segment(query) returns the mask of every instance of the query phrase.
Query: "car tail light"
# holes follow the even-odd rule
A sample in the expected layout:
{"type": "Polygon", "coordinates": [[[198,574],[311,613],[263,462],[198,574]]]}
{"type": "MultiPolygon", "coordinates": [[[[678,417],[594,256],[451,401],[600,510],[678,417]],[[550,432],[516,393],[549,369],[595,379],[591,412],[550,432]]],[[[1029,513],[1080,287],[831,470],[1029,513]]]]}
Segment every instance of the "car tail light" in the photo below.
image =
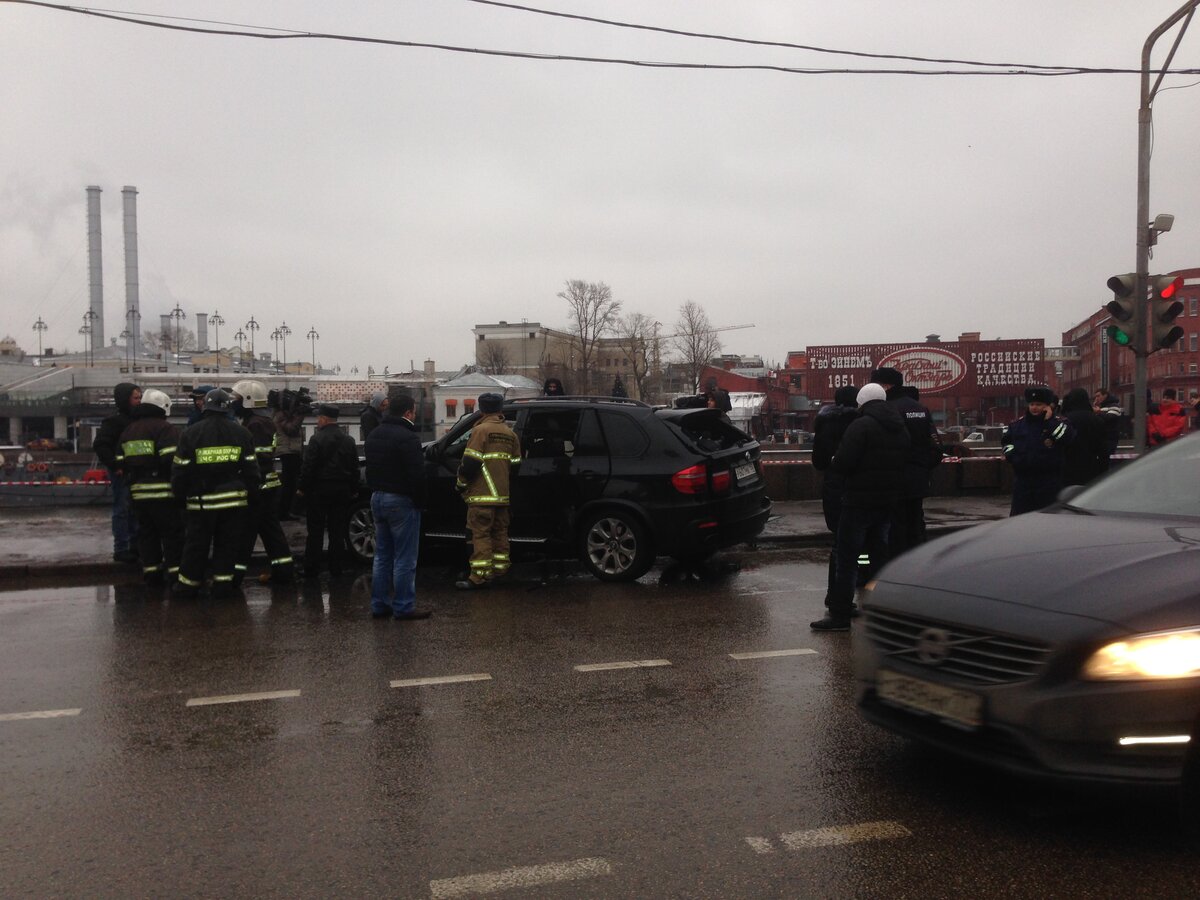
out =
{"type": "Polygon", "coordinates": [[[671,477],[672,484],[679,493],[695,495],[707,492],[708,477],[706,467],[701,463],[681,470],[671,477]]]}
{"type": "Polygon", "coordinates": [[[731,490],[732,482],[732,476],[729,470],[724,470],[712,473],[710,482],[708,468],[703,464],[698,464],[677,472],[672,478],[672,484],[680,493],[693,495],[706,493],[710,490],[717,495],[727,493],[731,490]]]}

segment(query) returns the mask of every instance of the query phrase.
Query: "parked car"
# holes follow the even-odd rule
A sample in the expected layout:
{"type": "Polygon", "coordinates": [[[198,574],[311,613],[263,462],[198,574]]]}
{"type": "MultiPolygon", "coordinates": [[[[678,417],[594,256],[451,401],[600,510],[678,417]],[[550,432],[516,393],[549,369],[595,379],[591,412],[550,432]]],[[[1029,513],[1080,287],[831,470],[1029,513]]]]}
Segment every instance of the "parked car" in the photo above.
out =
{"type": "Polygon", "coordinates": [[[962,438],[962,442],[968,444],[983,443],[985,439],[984,433],[980,431],[973,431],[962,438]]]}
{"type": "MultiPolygon", "coordinates": [[[[503,412],[521,439],[523,457],[513,482],[511,538],[515,552],[528,547],[556,557],[578,557],[595,577],[609,581],[633,580],[645,573],[659,554],[693,562],[759,535],[770,514],[757,441],[721,419],[720,410],[655,408],[637,401],[608,398],[538,398],[507,401],[503,412]]],[[[462,418],[446,436],[425,446],[428,504],[421,519],[423,544],[465,543],[465,505],[454,487],[456,472],[479,413],[462,418]]],[[[351,514],[351,547],[363,561],[372,558],[374,547],[374,527],[365,493],[351,514]]]]}
{"type": "Polygon", "coordinates": [[[871,585],[853,636],[857,700],[863,717],[892,731],[992,767],[1053,780],[1183,787],[1191,817],[1200,817],[1200,507],[1200,434],[1171,443],[1087,486],[1068,487],[1055,506],[932,541],[890,562],[871,585]]]}

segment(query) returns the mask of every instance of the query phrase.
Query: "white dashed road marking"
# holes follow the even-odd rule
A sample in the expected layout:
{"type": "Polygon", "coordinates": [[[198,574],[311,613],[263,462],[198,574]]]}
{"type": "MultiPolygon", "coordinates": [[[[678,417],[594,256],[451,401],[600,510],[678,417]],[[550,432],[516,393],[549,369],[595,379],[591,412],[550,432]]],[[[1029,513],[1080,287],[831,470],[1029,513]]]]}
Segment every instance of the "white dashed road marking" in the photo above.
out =
{"type": "Polygon", "coordinates": [[[567,862],[512,868],[501,871],[430,881],[430,889],[433,900],[490,893],[518,888],[527,888],[612,874],[612,867],[608,861],[602,858],[588,858],[567,862]]]}
{"type": "Polygon", "coordinates": [[[204,706],[292,698],[301,696],[301,690],[282,690],[276,691],[193,698],[186,701],[186,707],[204,706]]]}
{"type": "Polygon", "coordinates": [[[670,660],[661,659],[652,659],[650,660],[635,660],[579,665],[575,666],[574,670],[580,672],[588,672],[651,667],[671,666],[670,660]]]}
{"type": "Polygon", "coordinates": [[[911,837],[911,831],[896,821],[878,821],[788,833],[779,835],[780,842],[791,851],[819,847],[843,845],[868,841],[911,837]]]}
{"type": "Polygon", "coordinates": [[[458,675],[392,680],[389,685],[393,688],[415,687],[419,686],[484,681],[492,680],[492,675],[485,673],[476,673],[458,675]]]}
{"type": "Polygon", "coordinates": [[[83,709],[70,709],[48,710],[24,712],[0,714],[0,721],[12,721],[79,716],[83,709]]]}
{"type": "Polygon", "coordinates": [[[739,660],[759,659],[805,655],[814,655],[818,652],[812,649],[800,648],[780,650],[731,653],[729,655],[732,659],[739,660]]]}

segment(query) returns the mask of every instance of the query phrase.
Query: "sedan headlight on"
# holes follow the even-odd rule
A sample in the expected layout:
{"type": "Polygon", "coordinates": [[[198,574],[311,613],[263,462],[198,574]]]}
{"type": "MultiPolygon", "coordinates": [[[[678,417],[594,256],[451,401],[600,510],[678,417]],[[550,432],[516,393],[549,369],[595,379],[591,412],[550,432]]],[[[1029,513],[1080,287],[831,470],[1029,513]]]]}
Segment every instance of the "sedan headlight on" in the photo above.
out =
{"type": "Polygon", "coordinates": [[[1111,643],[1098,649],[1084,664],[1082,677],[1093,680],[1137,680],[1174,679],[1200,676],[1200,628],[1148,634],[1111,643]]]}

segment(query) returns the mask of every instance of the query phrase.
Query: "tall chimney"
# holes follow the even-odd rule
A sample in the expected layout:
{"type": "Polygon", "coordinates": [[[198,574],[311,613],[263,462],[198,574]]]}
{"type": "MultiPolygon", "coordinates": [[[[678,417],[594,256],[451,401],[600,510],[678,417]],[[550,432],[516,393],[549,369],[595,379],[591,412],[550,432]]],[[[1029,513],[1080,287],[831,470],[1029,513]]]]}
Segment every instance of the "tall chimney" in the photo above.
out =
{"type": "Polygon", "coordinates": [[[87,196],[87,218],[89,261],[89,308],[91,329],[90,343],[92,352],[104,347],[103,288],[100,195],[102,189],[98,186],[88,186],[86,190],[87,196]]]}
{"type": "Polygon", "coordinates": [[[424,376],[431,378],[435,375],[436,369],[434,360],[430,359],[426,359],[424,362],[424,376]]]}
{"type": "Polygon", "coordinates": [[[141,351],[140,324],[140,314],[136,204],[137,189],[133,186],[126,186],[122,188],[124,217],[125,285],[125,297],[124,326],[131,336],[127,345],[131,348],[132,355],[135,360],[141,351]]]}
{"type": "Polygon", "coordinates": [[[196,330],[197,350],[201,351],[205,351],[209,350],[207,338],[207,325],[208,313],[198,313],[195,315],[196,321],[196,330]]]}

